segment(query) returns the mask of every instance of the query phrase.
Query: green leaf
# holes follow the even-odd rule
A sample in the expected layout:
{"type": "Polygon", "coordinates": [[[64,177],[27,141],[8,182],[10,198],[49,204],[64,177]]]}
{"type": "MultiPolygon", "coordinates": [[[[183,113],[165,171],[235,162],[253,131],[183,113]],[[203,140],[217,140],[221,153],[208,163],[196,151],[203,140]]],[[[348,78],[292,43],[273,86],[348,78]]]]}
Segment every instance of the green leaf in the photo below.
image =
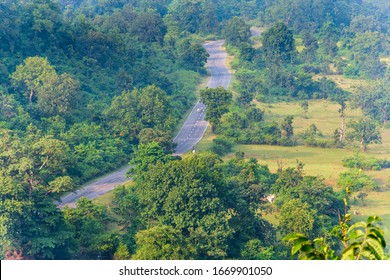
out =
{"type": "Polygon", "coordinates": [[[384,238],[384,233],[382,229],[376,228],[370,228],[368,236],[375,236],[377,240],[381,242],[382,247],[386,247],[386,242],[384,238]]]}
{"type": "Polygon", "coordinates": [[[385,257],[383,248],[381,244],[377,239],[369,238],[366,241],[367,248],[375,257],[375,259],[379,260],[383,260],[385,257]]]}
{"type": "Polygon", "coordinates": [[[370,224],[377,221],[381,221],[381,219],[377,216],[371,216],[367,218],[367,224],[370,224]]]}

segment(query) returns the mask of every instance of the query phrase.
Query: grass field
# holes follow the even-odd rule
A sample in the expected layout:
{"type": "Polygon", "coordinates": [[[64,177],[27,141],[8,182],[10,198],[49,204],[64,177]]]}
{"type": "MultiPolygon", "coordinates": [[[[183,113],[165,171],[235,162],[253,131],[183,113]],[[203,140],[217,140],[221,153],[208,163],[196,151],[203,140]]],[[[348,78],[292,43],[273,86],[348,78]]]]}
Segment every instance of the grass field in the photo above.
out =
{"type": "Polygon", "coordinates": [[[337,86],[344,90],[352,92],[356,91],[356,88],[360,86],[365,86],[369,84],[369,82],[365,80],[347,78],[343,75],[339,74],[335,74],[331,75],[316,75],[312,78],[315,80],[319,80],[324,77],[335,82],[337,86]]]}

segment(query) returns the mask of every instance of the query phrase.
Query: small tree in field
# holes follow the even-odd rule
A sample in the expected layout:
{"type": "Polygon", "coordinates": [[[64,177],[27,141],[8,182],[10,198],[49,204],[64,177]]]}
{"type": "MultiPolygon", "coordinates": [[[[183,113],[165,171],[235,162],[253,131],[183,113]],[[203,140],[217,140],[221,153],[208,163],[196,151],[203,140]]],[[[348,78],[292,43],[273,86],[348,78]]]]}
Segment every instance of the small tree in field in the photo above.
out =
{"type": "Polygon", "coordinates": [[[366,152],[367,150],[367,146],[372,143],[380,143],[381,141],[381,134],[376,123],[369,118],[364,118],[357,122],[351,122],[349,126],[352,130],[348,135],[349,140],[354,140],[359,141],[362,152],[366,152]]]}

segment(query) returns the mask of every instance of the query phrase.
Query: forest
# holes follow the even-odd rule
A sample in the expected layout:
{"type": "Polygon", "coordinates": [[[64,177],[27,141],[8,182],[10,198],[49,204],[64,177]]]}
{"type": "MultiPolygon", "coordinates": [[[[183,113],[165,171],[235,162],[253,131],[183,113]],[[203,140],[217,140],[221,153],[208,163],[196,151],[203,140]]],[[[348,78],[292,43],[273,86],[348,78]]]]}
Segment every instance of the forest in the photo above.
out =
{"type": "MultiPolygon", "coordinates": [[[[390,4],[380,0],[129,0],[0,0],[0,259],[58,259],[211,260],[232,259],[255,260],[316,259],[389,259],[387,224],[374,212],[359,220],[352,216],[356,205],[363,205],[372,192],[387,194],[390,187],[389,171],[390,63],[390,4]],[[294,158],[294,164],[285,167],[280,159],[276,169],[246,149],[252,145],[277,149],[304,147],[346,155],[339,163],[345,171],[329,179],[327,174],[310,174],[310,164],[294,158]],[[82,198],[71,208],[58,209],[57,205],[62,196],[79,188],[86,182],[127,164],[132,165],[127,174],[133,179],[109,193],[106,203],[82,198]],[[194,153],[173,157],[176,144],[173,139],[181,121],[199,98],[207,105],[206,117],[211,126],[194,153]],[[202,43],[217,39],[226,39],[224,47],[232,58],[229,64],[235,78],[230,88],[200,88],[207,76],[206,64],[208,55],[202,43]],[[323,108],[314,110],[318,104],[328,104],[335,112],[331,120],[337,125],[328,129],[312,121],[313,117],[323,118],[323,108]],[[299,113],[286,109],[275,118],[275,111],[284,104],[297,106],[299,113]],[[262,32],[252,37],[253,27],[262,32]],[[298,123],[308,124],[303,129],[298,123]]],[[[389,212],[381,213],[388,219],[389,212]]]]}

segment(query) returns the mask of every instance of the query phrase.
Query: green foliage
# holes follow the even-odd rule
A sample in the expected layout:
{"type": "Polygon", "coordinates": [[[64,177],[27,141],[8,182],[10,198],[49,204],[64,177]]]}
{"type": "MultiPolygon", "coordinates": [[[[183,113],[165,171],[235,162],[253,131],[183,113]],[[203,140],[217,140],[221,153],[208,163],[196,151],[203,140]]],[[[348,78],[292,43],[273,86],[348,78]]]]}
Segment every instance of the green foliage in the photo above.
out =
{"type": "Polygon", "coordinates": [[[200,94],[203,101],[206,106],[206,119],[209,120],[214,130],[216,126],[220,123],[220,119],[222,115],[228,112],[230,105],[232,101],[232,93],[222,87],[215,88],[209,88],[201,90],[200,94]]]}
{"type": "Polygon", "coordinates": [[[245,243],[244,247],[241,252],[241,255],[244,260],[270,260],[274,259],[274,255],[273,248],[269,247],[268,248],[263,246],[261,241],[258,239],[253,239],[245,243]]]}
{"type": "Polygon", "coordinates": [[[197,72],[204,73],[204,67],[207,61],[209,55],[200,43],[192,42],[190,38],[186,38],[179,41],[177,47],[177,53],[178,63],[181,64],[184,69],[192,70],[197,72]]]}
{"type": "Polygon", "coordinates": [[[381,141],[381,134],[375,122],[369,118],[364,118],[356,122],[352,122],[348,125],[353,130],[348,133],[347,136],[350,140],[355,140],[359,142],[362,152],[366,152],[367,150],[367,146],[371,143],[380,143],[381,141]]]}
{"type": "Polygon", "coordinates": [[[338,185],[344,189],[347,188],[351,191],[353,192],[357,192],[363,190],[361,189],[374,190],[378,190],[379,187],[372,178],[363,173],[363,171],[355,169],[355,170],[350,171],[346,172],[340,174],[340,178],[338,182],[338,185]]]}
{"type": "Polygon", "coordinates": [[[154,128],[158,130],[163,130],[170,129],[173,122],[173,118],[170,114],[171,109],[165,92],[153,85],[140,90],[136,89],[132,91],[124,91],[121,95],[114,98],[110,107],[105,113],[107,117],[109,125],[116,134],[125,137],[130,140],[134,140],[139,134],[142,129],[147,128],[154,128]]]}
{"type": "Polygon", "coordinates": [[[310,209],[308,203],[303,203],[299,200],[293,199],[284,204],[280,211],[279,224],[279,229],[281,233],[285,235],[290,232],[294,232],[296,233],[300,232],[307,235],[311,234],[313,230],[316,213],[316,210],[310,209]]]}
{"type": "Polygon", "coordinates": [[[153,165],[158,162],[162,162],[164,163],[170,160],[172,157],[171,155],[167,154],[159,144],[155,142],[153,142],[146,144],[140,144],[135,152],[134,151],[133,157],[129,163],[129,164],[135,166],[129,171],[141,177],[143,173],[149,169],[149,165],[153,165]]]}
{"type": "Polygon", "coordinates": [[[227,154],[231,152],[233,145],[233,143],[227,139],[223,138],[215,138],[217,139],[213,139],[213,143],[211,147],[211,151],[215,153],[220,156],[226,155],[227,154]]]}
{"type": "Polygon", "coordinates": [[[366,222],[358,222],[350,226],[346,222],[350,219],[347,219],[341,222],[342,234],[338,237],[344,247],[343,251],[339,254],[328,244],[324,241],[324,238],[317,238],[312,241],[303,235],[301,234],[292,234],[285,236],[283,240],[293,243],[292,250],[293,255],[300,251],[299,259],[320,260],[381,260],[385,259],[384,249],[386,246],[383,230],[375,224],[381,219],[375,216],[369,216],[366,222]]]}
{"type": "Polygon", "coordinates": [[[245,23],[245,21],[238,17],[234,17],[227,22],[223,32],[224,38],[225,38],[227,43],[233,45],[231,46],[239,47],[243,44],[248,42],[251,35],[250,30],[250,26],[245,23]]]}
{"type": "Polygon", "coordinates": [[[117,249],[114,254],[113,259],[116,260],[126,260],[130,259],[130,255],[127,248],[126,244],[120,242],[117,249]]]}
{"type": "Polygon", "coordinates": [[[288,29],[288,28],[284,23],[278,22],[265,32],[264,33],[262,38],[263,50],[266,62],[270,64],[277,64],[290,63],[293,59],[295,55],[295,45],[292,31],[288,29]]]}
{"type": "Polygon", "coordinates": [[[354,168],[366,170],[380,170],[386,168],[390,168],[390,161],[385,159],[378,159],[370,157],[365,157],[358,154],[354,154],[356,155],[343,159],[343,166],[350,168],[354,168]]]}
{"type": "Polygon", "coordinates": [[[53,67],[48,62],[47,58],[42,58],[37,56],[35,57],[30,57],[25,59],[24,64],[18,66],[15,72],[11,75],[11,79],[12,79],[15,86],[25,87],[28,92],[27,95],[29,98],[29,102],[32,103],[35,94],[38,88],[44,84],[52,75],[55,75],[55,71],[53,67]]]}
{"type": "Polygon", "coordinates": [[[109,227],[108,226],[109,219],[105,207],[93,203],[92,201],[83,197],[76,202],[76,208],[69,208],[67,205],[64,210],[64,217],[66,222],[72,229],[76,242],[76,246],[74,254],[80,259],[95,259],[99,257],[110,258],[114,252],[116,244],[116,238],[112,236],[108,231],[109,227]]]}
{"type": "Polygon", "coordinates": [[[359,107],[369,116],[374,119],[386,125],[390,114],[390,101],[389,82],[385,80],[377,81],[373,86],[362,87],[358,88],[358,93],[352,96],[352,104],[355,108],[359,107]]]}
{"type": "Polygon", "coordinates": [[[169,226],[163,226],[157,226],[146,230],[140,231],[136,234],[137,251],[132,257],[132,259],[139,260],[175,260],[190,259],[194,252],[194,246],[184,237],[180,231],[169,226]]]}

